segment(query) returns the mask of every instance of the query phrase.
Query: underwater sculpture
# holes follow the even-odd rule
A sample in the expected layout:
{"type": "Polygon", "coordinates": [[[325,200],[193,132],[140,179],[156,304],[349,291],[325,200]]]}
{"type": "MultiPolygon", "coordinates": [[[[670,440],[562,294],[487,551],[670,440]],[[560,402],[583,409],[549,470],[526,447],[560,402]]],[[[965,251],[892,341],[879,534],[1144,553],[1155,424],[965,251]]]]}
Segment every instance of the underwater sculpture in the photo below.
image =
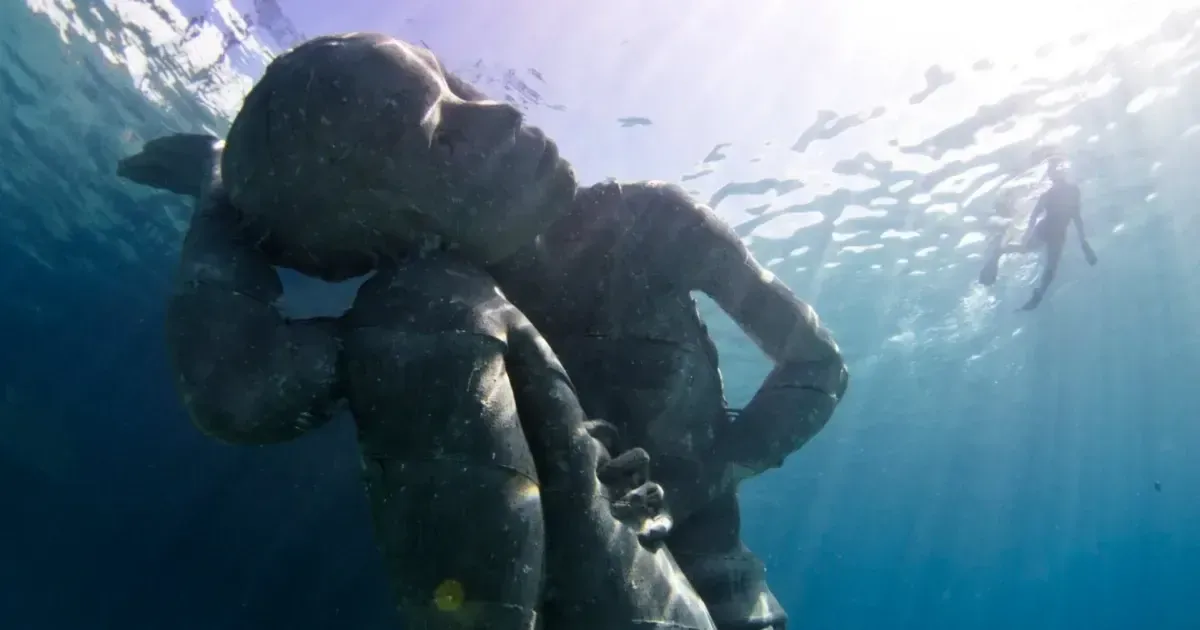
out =
{"type": "MultiPolygon", "coordinates": [[[[511,312],[513,303],[534,322],[568,370],[585,413],[619,425],[589,424],[610,448],[627,451],[612,466],[625,499],[616,512],[644,532],[658,532],[721,628],[784,628],[787,617],[767,587],[761,562],[741,544],[736,489],[739,481],[779,465],[823,427],[846,390],[847,374],[838,347],[810,309],[761,267],[720,219],[671,185],[606,183],[580,188],[550,142],[507,106],[490,101],[446,72],[428,52],[376,34],[315,39],[278,59],[252,93],[234,125],[218,171],[227,181],[244,232],[258,235],[254,247],[267,261],[333,280],[382,269],[360,292],[356,306],[335,327],[358,321],[375,330],[404,321],[454,322],[454,305],[468,295],[478,310],[467,330],[507,330],[482,311],[511,312]],[[715,348],[690,296],[693,289],[708,293],[777,364],[755,398],[737,417],[725,407],[715,348]],[[490,272],[511,302],[494,302],[481,270],[490,272]],[[658,509],[664,496],[675,526],[669,533],[658,509]],[[651,477],[667,489],[644,483],[647,450],[651,477]]],[[[546,623],[602,601],[590,593],[639,585],[606,571],[593,581],[576,579],[580,565],[553,570],[556,547],[577,539],[551,523],[552,508],[546,504],[546,533],[550,576],[546,623]]],[[[153,163],[213,174],[211,139],[205,158],[154,160],[150,148],[124,163],[126,177],[179,192],[153,163]]],[[[389,365],[387,356],[376,356],[359,383],[385,378],[410,398],[430,391],[428,371],[389,365]]],[[[680,594],[659,590],[640,610],[704,625],[685,579],[680,594]],[[673,601],[670,616],[660,606],[673,601]]],[[[422,356],[452,365],[461,347],[426,348],[422,356]]],[[[403,357],[409,346],[376,331],[371,344],[387,338],[403,357]]],[[[395,419],[395,395],[373,394],[395,419]]],[[[679,569],[662,562],[652,574],[673,576],[679,569]]],[[[462,405],[445,403],[431,415],[451,414],[462,405]]],[[[483,450],[510,449],[513,442],[488,442],[483,450]]],[[[463,388],[477,401],[487,392],[463,388]]],[[[395,519],[420,512],[409,505],[395,519]]]]}
{"type": "MultiPolygon", "coordinates": [[[[233,203],[223,181],[223,147],[214,137],[182,134],[151,141],[141,153],[121,161],[117,172],[126,178],[198,198],[167,315],[168,347],[184,405],[203,432],[234,444],[269,444],[293,439],[329,421],[338,401],[347,400],[356,420],[377,541],[384,556],[399,611],[413,628],[713,628],[708,612],[659,541],[671,524],[662,509],[662,489],[648,481],[646,452],[634,448],[613,459],[599,437],[612,442],[612,427],[585,418],[567,377],[546,343],[464,251],[440,246],[438,233],[416,234],[407,225],[383,238],[387,252],[357,250],[338,241],[337,226],[330,246],[303,250],[233,203]],[[323,277],[346,277],[367,259],[374,276],[361,287],[352,309],[341,317],[288,320],[275,308],[283,290],[274,267],[285,266],[323,277]]],[[[422,58],[402,43],[375,35],[314,39],[277,60],[286,69],[293,55],[323,57],[326,47],[359,46],[421,66],[413,72],[433,74],[422,58]]],[[[271,68],[259,86],[279,86],[271,68]]],[[[257,113],[253,92],[243,113],[257,113]]]]}

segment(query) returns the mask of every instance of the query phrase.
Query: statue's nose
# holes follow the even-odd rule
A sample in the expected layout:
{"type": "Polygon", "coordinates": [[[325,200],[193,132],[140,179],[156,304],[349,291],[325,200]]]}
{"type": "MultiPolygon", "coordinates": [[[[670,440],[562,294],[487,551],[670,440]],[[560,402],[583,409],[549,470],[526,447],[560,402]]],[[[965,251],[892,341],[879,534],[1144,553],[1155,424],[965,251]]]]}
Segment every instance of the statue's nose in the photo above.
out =
{"type": "Polygon", "coordinates": [[[507,147],[513,143],[522,122],[522,114],[515,108],[510,105],[493,101],[468,101],[455,104],[448,109],[452,110],[442,114],[451,120],[446,121],[461,130],[466,137],[471,139],[483,153],[487,153],[507,147]]]}

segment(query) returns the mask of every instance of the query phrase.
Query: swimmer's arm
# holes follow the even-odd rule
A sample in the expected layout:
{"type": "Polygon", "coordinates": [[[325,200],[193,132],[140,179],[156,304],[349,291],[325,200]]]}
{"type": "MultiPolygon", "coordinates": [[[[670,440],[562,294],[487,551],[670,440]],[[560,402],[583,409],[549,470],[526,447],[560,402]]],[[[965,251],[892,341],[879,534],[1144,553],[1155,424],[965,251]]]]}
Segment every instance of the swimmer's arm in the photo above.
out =
{"type": "Polygon", "coordinates": [[[1086,261],[1091,265],[1095,265],[1097,261],[1096,255],[1087,239],[1082,214],[1081,194],[1077,186],[1075,187],[1073,197],[1071,220],[1075,227],[1080,244],[1081,249],[1086,261]]]}
{"type": "Polygon", "coordinates": [[[273,304],[283,294],[279,277],[261,253],[240,235],[235,211],[222,201],[209,199],[197,209],[184,243],[179,270],[167,307],[166,328],[169,359],[182,400],[194,424],[205,433],[226,443],[265,444],[290,440],[329,421],[337,395],[339,342],[335,322],[327,319],[290,321],[283,318],[273,304]]]}
{"type": "Polygon", "coordinates": [[[1071,218],[1076,230],[1077,235],[1082,244],[1086,246],[1087,242],[1086,234],[1080,206],[1076,205],[1071,218]]]}

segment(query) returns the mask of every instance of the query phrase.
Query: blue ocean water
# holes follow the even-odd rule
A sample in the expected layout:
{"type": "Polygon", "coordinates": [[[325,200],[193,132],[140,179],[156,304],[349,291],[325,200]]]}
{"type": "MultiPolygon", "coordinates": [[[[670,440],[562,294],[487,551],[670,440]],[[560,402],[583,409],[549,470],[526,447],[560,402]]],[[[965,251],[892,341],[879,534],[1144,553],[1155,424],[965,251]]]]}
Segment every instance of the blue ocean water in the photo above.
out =
{"type": "MultiPolygon", "coordinates": [[[[1070,32],[1038,49],[1025,64],[1045,70],[1014,81],[1005,65],[983,58],[930,68],[909,99],[852,113],[806,111],[769,146],[722,142],[674,178],[722,213],[770,268],[817,308],[845,349],[853,376],[851,392],[828,429],[783,467],[749,483],[743,491],[745,539],[768,563],[770,581],[800,629],[1200,629],[1199,423],[1200,219],[1193,166],[1200,154],[1199,12],[1179,10],[1121,41],[1070,32]],[[1034,260],[1014,256],[993,291],[974,284],[996,189],[1011,189],[1024,209],[1042,185],[1037,155],[1048,146],[1069,158],[1083,190],[1088,229],[1101,263],[1090,269],[1069,244],[1058,286],[1037,312],[1013,313],[1030,291],[1034,260]],[[854,133],[913,115],[960,86],[981,102],[848,154],[822,172],[798,173],[782,156],[819,156],[824,147],[859,142],[854,133]]],[[[174,131],[220,130],[268,55],[299,34],[279,15],[261,22],[255,35],[221,55],[225,33],[239,30],[237,12],[220,2],[204,24],[187,25],[196,8],[139,0],[9,0],[0,5],[0,271],[0,629],[389,628],[391,614],[369,532],[350,427],[338,425],[289,445],[236,449],[207,440],[189,425],[171,387],[162,346],[163,297],[189,209],[178,198],[133,187],[115,178],[114,163],[149,139],[174,131]]],[[[460,70],[498,97],[513,100],[553,131],[555,113],[574,110],[543,95],[541,73],[465,64],[460,70]]],[[[733,403],[746,401],[766,371],[766,362],[724,317],[708,306],[733,403]]],[[[660,122],[630,114],[603,132],[636,131],[660,122]]]]}

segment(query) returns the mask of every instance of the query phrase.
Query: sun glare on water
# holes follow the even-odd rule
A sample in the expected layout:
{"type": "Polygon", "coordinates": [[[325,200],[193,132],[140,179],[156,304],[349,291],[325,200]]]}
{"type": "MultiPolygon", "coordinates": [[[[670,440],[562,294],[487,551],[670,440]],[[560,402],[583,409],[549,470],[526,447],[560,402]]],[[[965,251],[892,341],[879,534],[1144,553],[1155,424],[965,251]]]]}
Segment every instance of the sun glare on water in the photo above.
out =
{"type": "Polygon", "coordinates": [[[853,16],[854,29],[884,45],[894,45],[896,55],[910,55],[936,51],[941,58],[954,51],[973,57],[987,57],[999,60],[1016,56],[1024,56],[1047,44],[1081,34],[1116,39],[1142,31],[1148,25],[1157,23],[1169,10],[1198,5],[1195,0],[1014,0],[1003,2],[971,0],[912,0],[908,2],[895,2],[888,0],[849,0],[841,4],[845,14],[853,16]]]}

